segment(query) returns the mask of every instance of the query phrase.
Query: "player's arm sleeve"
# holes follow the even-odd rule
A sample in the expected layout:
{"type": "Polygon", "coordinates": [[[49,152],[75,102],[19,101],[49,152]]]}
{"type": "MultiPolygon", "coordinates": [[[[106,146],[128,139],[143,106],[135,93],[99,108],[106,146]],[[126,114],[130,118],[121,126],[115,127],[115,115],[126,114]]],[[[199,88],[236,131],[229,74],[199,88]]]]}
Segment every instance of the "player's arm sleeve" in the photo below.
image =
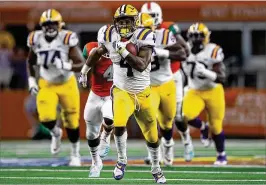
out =
{"type": "Polygon", "coordinates": [[[168,38],[167,45],[172,45],[176,43],[176,39],[173,33],[170,31],[168,34],[168,38]]]}
{"type": "Polygon", "coordinates": [[[214,63],[216,63],[223,62],[224,58],[224,55],[223,50],[220,46],[216,45],[212,51],[211,56],[212,59],[214,63]]]}
{"type": "Polygon", "coordinates": [[[82,56],[83,54],[84,59],[87,59],[88,55],[87,46],[87,44],[86,44],[83,49],[82,56]]]}
{"type": "Polygon", "coordinates": [[[175,35],[176,35],[181,33],[181,31],[178,25],[173,23],[173,24],[170,25],[168,29],[175,35]]]}
{"type": "Polygon", "coordinates": [[[77,34],[74,32],[68,32],[66,35],[64,41],[65,39],[66,45],[67,43],[70,47],[74,47],[78,45],[79,41],[77,34]]]}
{"type": "Polygon", "coordinates": [[[34,51],[34,47],[36,44],[36,35],[37,35],[35,31],[31,32],[28,36],[27,41],[27,46],[30,48],[34,51]]]}

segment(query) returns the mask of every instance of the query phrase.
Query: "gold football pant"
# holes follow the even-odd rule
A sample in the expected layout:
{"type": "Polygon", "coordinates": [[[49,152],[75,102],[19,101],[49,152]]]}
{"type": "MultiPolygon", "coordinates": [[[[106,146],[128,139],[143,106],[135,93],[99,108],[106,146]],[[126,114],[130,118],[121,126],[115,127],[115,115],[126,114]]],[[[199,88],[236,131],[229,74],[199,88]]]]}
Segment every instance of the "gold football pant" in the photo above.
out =
{"type": "Polygon", "coordinates": [[[140,93],[134,94],[129,93],[116,87],[113,87],[112,94],[113,107],[114,119],[114,127],[126,127],[127,122],[129,118],[133,113],[139,126],[146,140],[150,143],[156,143],[158,140],[158,134],[157,127],[155,110],[152,105],[151,98],[150,93],[151,95],[151,91],[150,87],[148,87],[140,93]]]}
{"type": "Polygon", "coordinates": [[[80,98],[79,91],[76,79],[74,75],[67,81],[62,84],[53,84],[41,78],[39,81],[39,87],[40,89],[37,95],[37,108],[40,122],[47,122],[51,121],[56,120],[57,116],[57,106],[59,102],[62,109],[61,115],[64,127],[72,129],[76,129],[79,125],[80,103],[80,98]]]}
{"type": "Polygon", "coordinates": [[[222,129],[222,125],[224,117],[225,111],[225,103],[224,90],[222,85],[221,84],[217,84],[213,89],[207,90],[201,90],[189,89],[184,98],[183,105],[183,112],[185,119],[189,121],[195,119],[205,107],[206,109],[208,114],[208,118],[210,126],[212,133],[216,135],[221,133],[222,129]]]}
{"type": "Polygon", "coordinates": [[[160,126],[163,130],[167,130],[172,129],[173,121],[174,118],[176,113],[176,88],[174,80],[171,80],[158,86],[152,86],[151,88],[152,92],[151,97],[152,95],[152,103],[154,107],[157,111],[157,118],[160,126]]]}

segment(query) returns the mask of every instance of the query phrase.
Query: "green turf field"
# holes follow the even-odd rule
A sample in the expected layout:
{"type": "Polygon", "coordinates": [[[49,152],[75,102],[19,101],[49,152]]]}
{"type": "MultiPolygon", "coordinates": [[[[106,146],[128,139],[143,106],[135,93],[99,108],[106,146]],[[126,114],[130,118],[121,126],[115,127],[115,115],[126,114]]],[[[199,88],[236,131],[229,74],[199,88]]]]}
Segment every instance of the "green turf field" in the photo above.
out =
{"type": "MultiPolygon", "coordinates": [[[[167,184],[266,184],[266,179],[265,144],[264,140],[227,140],[226,146],[229,162],[228,167],[215,167],[211,165],[215,159],[214,147],[207,148],[203,148],[199,141],[194,141],[195,151],[195,157],[193,161],[189,163],[185,163],[182,158],[183,146],[177,141],[175,147],[175,167],[163,167],[164,173],[167,179],[167,184]]],[[[55,167],[38,165],[34,167],[24,166],[1,167],[0,172],[0,184],[155,184],[150,172],[150,167],[143,164],[143,159],[146,155],[144,142],[140,140],[130,140],[128,144],[128,152],[129,164],[124,178],[119,181],[113,179],[112,174],[116,157],[115,147],[112,141],[111,153],[104,162],[105,166],[103,170],[100,178],[88,178],[90,159],[87,147],[86,142],[82,140],[81,147],[81,151],[84,166],[76,168],[64,166],[55,167]]],[[[49,155],[49,141],[34,142],[30,141],[19,141],[5,142],[1,141],[1,160],[14,160],[20,162],[25,159],[28,162],[45,159],[49,161],[56,158],[49,155]]],[[[57,158],[64,159],[69,155],[69,146],[68,142],[63,142],[62,151],[57,158]]]]}
{"type": "MultiPolygon", "coordinates": [[[[37,168],[5,168],[0,170],[0,180],[1,184],[119,184],[150,184],[154,182],[150,173],[150,167],[128,167],[124,179],[117,181],[112,178],[112,174],[113,166],[106,166],[103,170],[100,178],[88,178],[88,167],[76,168],[63,167],[47,168],[43,167],[37,168]]],[[[211,167],[193,167],[172,167],[164,168],[164,173],[168,181],[168,184],[266,184],[266,179],[265,168],[239,167],[238,168],[232,167],[225,167],[221,168],[211,167]]]]}

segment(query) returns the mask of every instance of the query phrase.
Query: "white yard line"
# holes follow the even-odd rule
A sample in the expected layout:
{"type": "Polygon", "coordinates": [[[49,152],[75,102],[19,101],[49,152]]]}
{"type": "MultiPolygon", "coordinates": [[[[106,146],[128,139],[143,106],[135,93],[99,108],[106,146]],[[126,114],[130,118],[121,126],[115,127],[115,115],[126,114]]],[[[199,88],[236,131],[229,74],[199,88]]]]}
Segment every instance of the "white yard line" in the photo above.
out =
{"type": "MultiPolygon", "coordinates": [[[[48,180],[114,180],[114,178],[84,178],[78,177],[74,178],[70,177],[0,177],[0,179],[31,179],[48,180]]],[[[235,180],[237,179],[232,180],[226,179],[166,179],[169,181],[194,181],[211,182],[248,182],[266,182],[266,180],[260,179],[253,180],[247,179],[241,179],[235,180]]],[[[128,179],[126,178],[122,180],[125,181],[151,181],[154,179],[138,179],[136,178],[132,179],[128,179]]]]}
{"type": "MultiPolygon", "coordinates": [[[[164,170],[163,172],[168,173],[188,173],[195,174],[199,173],[204,174],[265,174],[266,176],[266,172],[239,172],[221,171],[183,171],[171,170],[173,171],[168,170],[164,170]]],[[[6,172],[10,171],[15,172],[23,172],[27,171],[32,172],[87,172],[90,170],[80,169],[71,169],[67,170],[63,169],[0,169],[0,171],[6,172]]],[[[150,171],[146,170],[126,170],[127,173],[150,173],[150,171]]],[[[113,172],[113,170],[102,170],[102,172],[113,172]]]]}

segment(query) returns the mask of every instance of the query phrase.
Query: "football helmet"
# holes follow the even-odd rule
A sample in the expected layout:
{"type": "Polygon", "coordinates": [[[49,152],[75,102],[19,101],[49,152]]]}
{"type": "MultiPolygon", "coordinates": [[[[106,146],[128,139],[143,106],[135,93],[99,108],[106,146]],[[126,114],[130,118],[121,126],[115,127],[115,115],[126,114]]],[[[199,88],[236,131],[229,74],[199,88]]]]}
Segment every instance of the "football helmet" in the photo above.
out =
{"type": "Polygon", "coordinates": [[[210,39],[210,35],[211,33],[208,28],[204,23],[197,23],[199,22],[192,24],[189,28],[187,33],[187,37],[190,45],[192,46],[192,51],[194,48],[197,54],[197,50],[199,50],[199,51],[203,49],[205,45],[209,43],[210,39]]]}
{"type": "Polygon", "coordinates": [[[117,31],[120,35],[123,38],[127,38],[131,36],[137,28],[139,26],[138,11],[135,7],[129,4],[125,4],[121,6],[115,11],[114,18],[113,17],[114,23],[114,25],[117,31]]]}
{"type": "Polygon", "coordinates": [[[58,33],[61,29],[64,24],[61,14],[56,10],[54,9],[49,9],[45,11],[41,14],[40,21],[39,23],[42,28],[43,31],[46,36],[51,37],[56,37],[58,33]]]}
{"type": "Polygon", "coordinates": [[[144,4],[141,8],[141,13],[148,13],[154,20],[154,24],[156,27],[160,25],[161,24],[163,20],[162,15],[162,10],[159,4],[158,4],[154,2],[148,2],[144,4]]]}
{"type": "Polygon", "coordinates": [[[145,13],[140,13],[139,16],[139,23],[140,27],[149,28],[153,30],[155,29],[154,26],[154,21],[153,19],[149,14],[145,13]]]}

